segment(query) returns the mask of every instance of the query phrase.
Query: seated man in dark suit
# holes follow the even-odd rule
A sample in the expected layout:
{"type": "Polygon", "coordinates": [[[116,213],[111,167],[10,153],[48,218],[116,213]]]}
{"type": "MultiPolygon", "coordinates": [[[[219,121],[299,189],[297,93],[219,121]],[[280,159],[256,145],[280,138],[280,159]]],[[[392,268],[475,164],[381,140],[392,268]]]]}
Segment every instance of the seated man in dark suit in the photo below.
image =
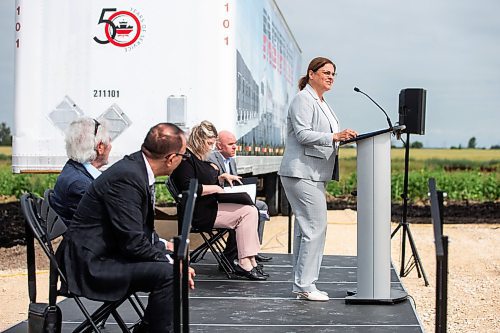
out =
{"type": "MultiPolygon", "coordinates": [[[[234,158],[236,155],[237,141],[235,135],[228,131],[222,131],[218,133],[216,148],[207,159],[218,167],[220,173],[228,173],[234,175],[238,175],[236,163],[234,158]]],[[[262,244],[264,226],[265,222],[269,220],[268,207],[266,203],[260,200],[256,200],[255,205],[259,212],[258,231],[260,243],[262,244]]],[[[237,246],[235,234],[234,230],[230,230],[226,246],[224,253],[230,262],[237,258],[237,246]]],[[[272,258],[259,254],[255,256],[256,261],[261,262],[266,262],[272,260],[272,258]]]]}
{"type": "Polygon", "coordinates": [[[65,140],[67,157],[69,158],[58,177],[54,188],[54,192],[50,199],[50,203],[53,208],[63,220],[67,226],[73,217],[79,203],[91,182],[102,173],[98,170],[108,163],[108,159],[111,148],[111,140],[105,124],[89,117],[81,117],[71,123],[66,132],[65,140]]]}
{"type": "MultiPolygon", "coordinates": [[[[154,200],[152,188],[157,176],[168,175],[181,163],[186,149],[186,139],[182,130],[173,124],[161,123],[151,128],[146,137],[140,151],[124,157],[109,168],[90,184],[79,205],[66,234],[66,244],[63,249],[62,260],[68,279],[68,288],[72,293],[92,299],[113,301],[121,299],[131,292],[141,291],[150,292],[143,323],[138,327],[138,332],[169,332],[171,328],[172,314],[172,294],[173,266],[169,253],[154,230],[154,200]]],[[[194,288],[194,270],[190,269],[189,278],[191,288],[194,288]]]]}

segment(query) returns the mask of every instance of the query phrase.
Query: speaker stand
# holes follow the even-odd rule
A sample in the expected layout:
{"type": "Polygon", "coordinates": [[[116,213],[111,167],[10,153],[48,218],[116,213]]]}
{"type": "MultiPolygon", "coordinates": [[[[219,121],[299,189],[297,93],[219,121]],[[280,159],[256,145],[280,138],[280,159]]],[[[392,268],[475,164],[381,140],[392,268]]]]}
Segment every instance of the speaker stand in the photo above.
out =
{"type": "Polygon", "coordinates": [[[410,225],[407,220],[408,196],[408,184],[409,162],[410,133],[407,132],[405,147],[405,162],[404,177],[403,192],[401,196],[403,200],[403,204],[402,219],[391,235],[391,240],[397,232],[402,228],[401,257],[400,277],[405,277],[410,273],[413,268],[417,268],[417,273],[419,278],[423,277],[425,286],[429,285],[422,263],[411,232],[410,225]],[[412,255],[407,263],[405,263],[406,241],[406,237],[407,235],[412,253],[412,255]]]}

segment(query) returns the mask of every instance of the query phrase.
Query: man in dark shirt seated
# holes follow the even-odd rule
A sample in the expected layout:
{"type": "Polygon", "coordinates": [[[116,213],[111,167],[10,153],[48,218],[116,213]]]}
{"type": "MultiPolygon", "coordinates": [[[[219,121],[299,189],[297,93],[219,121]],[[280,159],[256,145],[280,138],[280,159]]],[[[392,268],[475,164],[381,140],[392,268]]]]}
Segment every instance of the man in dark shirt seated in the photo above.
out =
{"type": "MultiPolygon", "coordinates": [[[[182,130],[173,124],[161,123],[150,129],[139,151],[125,157],[113,165],[92,182],[85,193],[69,226],[66,236],[67,242],[62,251],[62,261],[68,277],[68,288],[72,293],[92,299],[112,301],[118,300],[133,292],[142,291],[150,293],[143,321],[136,331],[143,332],[170,332],[172,322],[172,299],[173,265],[169,253],[154,230],[154,211],[152,187],[157,176],[168,175],[180,164],[186,149],[186,139],[182,130]]],[[[194,271],[190,267],[189,274],[190,287],[194,289],[194,271]]]]}
{"type": "Polygon", "coordinates": [[[105,123],[100,123],[96,120],[88,117],[81,117],[71,123],[66,132],[65,140],[67,157],[69,158],[58,177],[54,188],[54,192],[50,199],[50,203],[53,208],[63,220],[67,226],[73,217],[79,203],[91,182],[101,174],[100,168],[108,163],[108,159],[111,148],[111,141],[105,123]]]}
{"type": "MultiPolygon", "coordinates": [[[[216,145],[216,151],[215,149],[207,159],[219,168],[220,173],[228,173],[232,175],[238,175],[236,162],[235,161],[237,142],[235,135],[228,131],[222,131],[218,133],[216,145]]],[[[268,207],[264,201],[256,200],[255,205],[259,212],[258,231],[260,244],[262,244],[264,227],[265,222],[269,220],[268,207]]],[[[224,253],[230,262],[237,258],[237,244],[234,230],[230,230],[226,246],[224,253]]],[[[273,259],[271,258],[258,253],[255,257],[257,262],[267,262],[273,259]]]]}

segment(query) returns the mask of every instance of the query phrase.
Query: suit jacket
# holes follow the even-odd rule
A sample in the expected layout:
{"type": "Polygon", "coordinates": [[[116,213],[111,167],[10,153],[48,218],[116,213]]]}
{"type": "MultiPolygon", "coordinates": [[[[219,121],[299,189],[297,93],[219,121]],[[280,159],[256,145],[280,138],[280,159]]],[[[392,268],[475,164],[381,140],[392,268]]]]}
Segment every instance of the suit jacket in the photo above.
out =
{"type": "Polygon", "coordinates": [[[62,251],[63,265],[66,271],[69,290],[75,294],[98,300],[117,300],[126,295],[130,287],[133,263],[142,262],[167,261],[165,247],[154,231],[154,210],[152,196],[149,188],[147,171],[142,153],[137,152],[122,159],[103,172],[89,187],[81,201],[65,236],[66,243],[62,251]]]}
{"type": "Polygon", "coordinates": [[[237,168],[237,166],[234,158],[231,158],[229,163],[230,165],[231,170],[226,170],[226,168],[224,162],[224,158],[222,155],[219,151],[214,151],[208,156],[208,161],[214,163],[219,168],[220,172],[220,174],[224,173],[228,173],[234,175],[238,175],[237,168]]]}
{"type": "Polygon", "coordinates": [[[335,114],[331,110],[331,117],[327,117],[327,112],[330,112],[330,108],[322,107],[318,96],[311,86],[308,85],[294,97],[289,108],[287,119],[287,136],[285,150],[281,164],[279,174],[283,176],[307,179],[315,181],[327,181],[332,179],[337,152],[336,146],[333,141],[332,134],[338,127],[338,119],[335,114]],[[333,118],[334,124],[329,120],[333,118]]]}
{"type": "Polygon", "coordinates": [[[94,179],[82,164],[73,160],[69,159],[63,168],[58,178],[54,187],[54,192],[50,199],[50,203],[53,208],[68,226],[69,221],[71,221],[80,201],[87,189],[94,179]]]}

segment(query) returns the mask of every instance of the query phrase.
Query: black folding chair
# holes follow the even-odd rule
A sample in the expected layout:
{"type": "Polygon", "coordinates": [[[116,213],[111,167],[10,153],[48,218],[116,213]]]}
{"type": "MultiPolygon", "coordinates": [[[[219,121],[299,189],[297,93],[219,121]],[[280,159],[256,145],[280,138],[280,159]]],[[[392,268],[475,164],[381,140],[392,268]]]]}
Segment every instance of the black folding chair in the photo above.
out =
{"type": "MultiPolygon", "coordinates": [[[[44,193],[44,198],[38,206],[40,215],[43,220],[48,221],[62,220],[55,211],[50,204],[51,200],[51,196],[53,195],[54,191],[53,189],[47,189],[44,193]]],[[[136,293],[132,293],[128,298],[131,305],[134,309],[139,318],[142,320],[144,315],[145,310],[145,306],[136,293]]],[[[59,235],[63,235],[66,229],[65,223],[52,223],[47,223],[47,227],[52,229],[46,231],[50,234],[59,235]]],[[[107,319],[111,313],[109,313],[107,317],[102,320],[99,326],[100,328],[104,328],[107,319]]],[[[66,290],[59,292],[65,297],[66,290]]]]}
{"type": "MultiPolygon", "coordinates": [[[[72,332],[87,332],[93,330],[100,333],[100,329],[109,315],[113,316],[116,322],[123,332],[129,333],[131,328],[133,328],[139,321],[128,328],[116,309],[131,296],[128,295],[117,301],[103,301],[103,303],[97,310],[90,314],[84,305],[80,297],[67,290],[57,290],[57,282],[59,278],[62,285],[67,285],[67,279],[63,271],[59,265],[53,248],[52,241],[56,238],[63,235],[66,230],[66,226],[62,220],[50,207],[46,201],[35,195],[30,193],[25,193],[21,198],[21,207],[26,223],[27,258],[28,272],[28,282],[30,301],[35,303],[36,299],[35,251],[34,240],[36,239],[50,262],[49,304],[55,305],[56,297],[58,293],[66,297],[74,299],[78,307],[86,319],[72,332]]],[[[140,309],[134,307],[139,314],[140,309]]],[[[47,195],[51,195],[49,191],[47,195]]]]}
{"type": "MultiPolygon", "coordinates": [[[[219,265],[224,271],[228,279],[231,279],[234,272],[233,266],[226,257],[223,252],[225,247],[225,240],[224,236],[228,233],[230,229],[222,228],[214,228],[211,230],[201,230],[192,226],[190,232],[199,234],[202,238],[204,242],[190,253],[190,261],[195,263],[203,259],[204,255],[210,250],[219,265]]],[[[182,195],[169,176],[166,182],[166,187],[176,202],[178,214],[179,216],[179,211],[182,195]]],[[[180,234],[182,227],[179,223],[178,228],[178,233],[180,234]]],[[[180,217],[178,221],[181,221],[180,217]]]]}

